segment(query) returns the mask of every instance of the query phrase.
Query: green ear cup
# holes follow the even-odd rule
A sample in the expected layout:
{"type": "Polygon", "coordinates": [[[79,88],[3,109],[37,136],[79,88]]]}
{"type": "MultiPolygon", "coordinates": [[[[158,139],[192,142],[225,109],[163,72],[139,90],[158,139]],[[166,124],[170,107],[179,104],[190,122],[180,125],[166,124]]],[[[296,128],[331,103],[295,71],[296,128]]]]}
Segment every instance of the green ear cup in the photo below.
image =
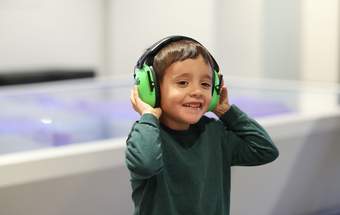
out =
{"type": "Polygon", "coordinates": [[[210,111],[214,110],[217,105],[219,101],[220,96],[220,92],[217,92],[221,89],[219,89],[220,83],[218,82],[220,82],[218,74],[214,69],[214,82],[212,88],[213,86],[213,91],[211,101],[209,106],[208,111],[210,111]]]}
{"type": "Polygon", "coordinates": [[[156,103],[156,85],[155,78],[153,74],[152,69],[147,65],[145,63],[141,69],[136,69],[135,74],[135,79],[138,90],[139,96],[141,100],[153,107],[155,107],[156,103]]]}

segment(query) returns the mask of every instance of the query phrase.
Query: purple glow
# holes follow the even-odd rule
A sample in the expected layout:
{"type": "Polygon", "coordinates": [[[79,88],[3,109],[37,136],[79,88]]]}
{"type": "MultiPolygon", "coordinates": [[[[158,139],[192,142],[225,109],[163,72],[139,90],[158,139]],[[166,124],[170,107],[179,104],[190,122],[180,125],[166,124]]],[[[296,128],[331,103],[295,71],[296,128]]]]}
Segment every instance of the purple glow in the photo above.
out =
{"type": "Polygon", "coordinates": [[[293,111],[285,105],[281,103],[273,101],[256,98],[246,97],[239,97],[231,99],[232,103],[236,104],[238,107],[252,117],[257,118],[268,116],[278,115],[288,113],[292,113],[293,111]]]}
{"type": "MultiPolygon", "coordinates": [[[[29,141],[37,144],[38,148],[51,147],[58,147],[72,144],[81,143],[110,138],[121,137],[127,135],[133,122],[140,117],[133,109],[128,98],[121,100],[115,100],[109,97],[106,99],[94,94],[90,97],[73,95],[67,97],[53,95],[38,94],[40,95],[34,95],[7,97],[2,97],[6,103],[5,112],[0,113],[0,137],[11,136],[24,142],[29,141]],[[12,115],[5,115],[6,111],[12,115]]],[[[254,118],[293,112],[288,107],[279,102],[251,97],[243,97],[231,98],[232,103],[236,104],[244,111],[254,118]]]]}

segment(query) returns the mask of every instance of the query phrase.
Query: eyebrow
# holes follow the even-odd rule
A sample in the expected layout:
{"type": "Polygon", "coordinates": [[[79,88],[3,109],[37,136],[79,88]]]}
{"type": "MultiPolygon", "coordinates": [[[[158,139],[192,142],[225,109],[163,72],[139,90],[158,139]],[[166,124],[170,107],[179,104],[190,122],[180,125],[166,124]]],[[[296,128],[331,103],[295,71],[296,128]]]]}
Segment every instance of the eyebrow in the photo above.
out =
{"type": "Polygon", "coordinates": [[[190,77],[190,74],[188,73],[183,73],[175,75],[172,77],[175,79],[183,77],[190,77]]]}
{"type": "MultiPolygon", "coordinates": [[[[181,73],[183,74],[175,75],[172,77],[175,79],[185,77],[189,77],[192,75],[188,73],[181,73]]],[[[212,76],[207,74],[201,77],[204,79],[207,79],[212,80],[212,76]]]]}
{"type": "Polygon", "coordinates": [[[205,79],[206,78],[210,80],[212,80],[212,76],[207,74],[208,75],[204,75],[203,78],[205,79]]]}

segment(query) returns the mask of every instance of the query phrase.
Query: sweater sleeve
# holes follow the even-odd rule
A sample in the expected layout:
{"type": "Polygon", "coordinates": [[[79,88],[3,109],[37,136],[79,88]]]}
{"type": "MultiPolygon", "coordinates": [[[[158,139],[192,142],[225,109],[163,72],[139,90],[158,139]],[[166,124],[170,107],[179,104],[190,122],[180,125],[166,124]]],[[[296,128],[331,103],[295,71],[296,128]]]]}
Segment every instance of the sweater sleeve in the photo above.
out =
{"type": "Polygon", "coordinates": [[[254,120],[249,117],[237,107],[233,104],[230,109],[223,115],[220,118],[224,125],[227,130],[226,133],[226,137],[224,143],[224,148],[231,157],[231,165],[248,166],[260,165],[274,161],[279,155],[279,151],[278,150],[273,143],[270,137],[261,125],[260,125],[254,120]]]}
{"type": "Polygon", "coordinates": [[[132,180],[137,179],[145,179],[149,178],[158,173],[162,170],[163,166],[162,153],[161,147],[160,130],[159,121],[156,117],[151,114],[144,114],[132,127],[132,128],[127,139],[127,145],[125,153],[126,159],[126,164],[131,174],[132,180]]]}

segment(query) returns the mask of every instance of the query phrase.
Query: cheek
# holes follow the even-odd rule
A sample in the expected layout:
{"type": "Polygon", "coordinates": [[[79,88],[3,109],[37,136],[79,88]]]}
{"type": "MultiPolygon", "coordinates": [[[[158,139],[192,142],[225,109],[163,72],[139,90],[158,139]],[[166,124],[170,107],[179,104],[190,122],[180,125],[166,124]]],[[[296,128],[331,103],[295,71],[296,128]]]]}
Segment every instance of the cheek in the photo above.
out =
{"type": "Polygon", "coordinates": [[[161,100],[162,102],[170,104],[174,102],[178,102],[182,100],[183,98],[183,93],[181,93],[177,90],[171,89],[173,90],[170,90],[165,93],[161,94],[161,100]]]}
{"type": "Polygon", "coordinates": [[[206,98],[206,103],[209,107],[212,97],[211,93],[208,93],[205,98],[206,98]]]}
{"type": "Polygon", "coordinates": [[[162,86],[161,89],[161,105],[166,104],[168,105],[172,103],[172,101],[176,100],[177,96],[175,95],[177,95],[177,91],[174,89],[168,86],[162,86]]]}
{"type": "Polygon", "coordinates": [[[174,112],[178,111],[180,107],[185,99],[185,95],[184,97],[183,93],[179,93],[178,91],[174,90],[170,91],[170,92],[162,94],[164,97],[161,98],[161,107],[163,111],[168,112],[174,112]]]}
{"type": "Polygon", "coordinates": [[[205,99],[210,101],[212,97],[211,90],[206,90],[205,89],[204,94],[205,99]]]}
{"type": "Polygon", "coordinates": [[[212,97],[211,93],[209,93],[206,98],[208,98],[206,99],[210,102],[212,98],[212,97]]]}

